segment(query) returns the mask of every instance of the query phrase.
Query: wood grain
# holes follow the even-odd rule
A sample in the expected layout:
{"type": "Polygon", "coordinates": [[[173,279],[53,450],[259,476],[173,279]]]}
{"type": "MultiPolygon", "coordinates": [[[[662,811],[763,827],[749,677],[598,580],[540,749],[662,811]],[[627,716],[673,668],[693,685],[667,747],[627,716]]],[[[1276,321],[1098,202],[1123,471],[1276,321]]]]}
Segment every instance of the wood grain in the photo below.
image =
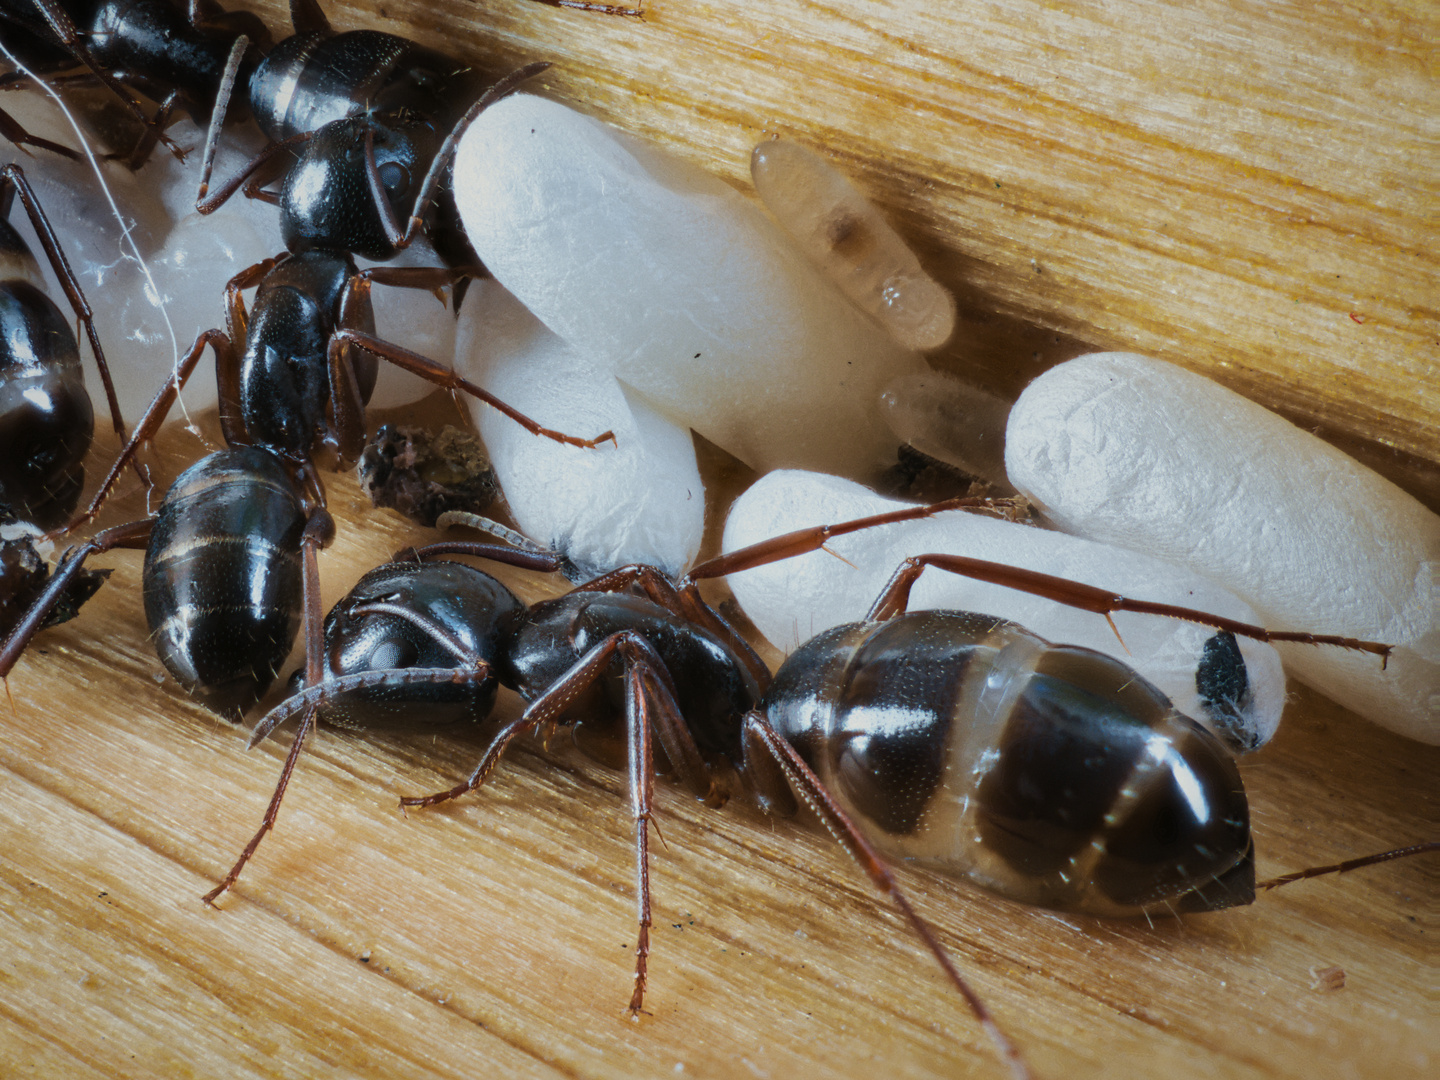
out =
{"type": "MultiPolygon", "coordinates": [[[[1002,1076],[990,1048],[918,945],[825,836],[736,805],[714,814],[662,784],[650,1015],[627,1020],[634,928],[630,831],[622,778],[557,748],[522,748],[482,793],[443,810],[400,816],[394,798],[451,784],[481,752],[481,733],[408,740],[322,733],[304,759],[277,829],[221,912],[198,902],[253,832],[279,769],[285,740],[244,753],[242,735],[179,694],[153,655],[138,604],[139,554],[115,553],[116,574],[78,620],[44,635],[8,681],[14,705],[0,720],[0,1076],[476,1076],[1002,1076]]],[[[1431,491],[1440,444],[1435,394],[1436,12],[1426,5],[986,3],[651,3],[645,23],[559,13],[524,2],[441,0],[331,10],[340,26],[419,27],[416,36],[501,68],[541,56],[559,61],[549,90],[738,181],[754,140],[779,130],[833,150],[962,298],[963,332],[941,359],[1010,393],[1043,365],[1094,347],[1136,347],[1205,371],[1268,404],[1362,443],[1402,484],[1431,491]]],[[[1435,960],[1437,865],[1432,858],[1294,886],[1243,910],[1158,923],[1088,920],[1025,909],[932,874],[904,871],[902,882],[1042,1076],[1422,1077],[1440,1060],[1435,960]],[[1344,990],[1313,990],[1311,969],[1343,967],[1344,990]]],[[[1435,835],[1440,750],[1393,737],[1296,685],[1280,736],[1244,764],[1263,876],[1435,835]]],[[[365,505],[348,477],[330,483],[341,534],[322,560],[326,605],[418,531],[365,505]]],[[[159,455],[166,477],[203,451],[193,436],[171,431],[159,455]]],[[[558,586],[510,573],[529,598],[558,586]]],[[[133,495],[109,521],[141,511],[133,495]]]]}

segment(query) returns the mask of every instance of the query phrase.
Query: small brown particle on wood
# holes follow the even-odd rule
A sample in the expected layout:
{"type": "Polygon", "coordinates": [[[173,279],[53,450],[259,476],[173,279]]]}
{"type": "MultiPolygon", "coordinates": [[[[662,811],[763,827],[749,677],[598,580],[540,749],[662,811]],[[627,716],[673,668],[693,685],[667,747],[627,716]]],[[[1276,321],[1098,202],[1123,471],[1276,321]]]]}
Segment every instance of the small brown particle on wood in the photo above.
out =
{"type": "Polygon", "coordinates": [[[1310,968],[1311,982],[1311,989],[1318,992],[1326,993],[1339,990],[1344,988],[1346,976],[1343,968],[1336,966],[1314,967],[1310,968]]]}

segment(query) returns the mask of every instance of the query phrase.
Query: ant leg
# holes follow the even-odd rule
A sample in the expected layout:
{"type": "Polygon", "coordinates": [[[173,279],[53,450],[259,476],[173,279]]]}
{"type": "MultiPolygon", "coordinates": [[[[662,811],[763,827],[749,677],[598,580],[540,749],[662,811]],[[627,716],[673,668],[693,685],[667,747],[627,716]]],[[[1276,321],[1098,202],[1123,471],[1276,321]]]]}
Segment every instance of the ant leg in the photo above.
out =
{"type": "Polygon", "coordinates": [[[889,868],[794,748],[778,734],[760,712],[750,712],[743,721],[744,750],[747,767],[752,755],[762,752],[777,764],[795,792],[820,818],[832,835],[869,876],[873,885],[896,905],[969,1005],[971,1011],[989,1036],[1000,1057],[1016,1080],[1029,1080],[1031,1074],[1017,1046],[1001,1031],[983,1002],[958,971],[945,948],[905,897],[889,868]]]}
{"type": "Polygon", "coordinates": [[[637,934],[635,983],[628,1009],[632,1016],[641,1013],[647,981],[650,928],[652,924],[649,873],[648,832],[653,819],[654,761],[651,740],[652,729],[658,734],[679,777],[710,806],[719,808],[729,795],[713,779],[680,714],[666,668],[641,636],[627,633],[615,635],[644,645],[638,657],[628,655],[628,641],[619,642],[616,647],[627,652],[626,684],[627,754],[631,807],[635,825],[637,934]],[[682,734],[685,746],[677,748],[689,758],[677,758],[671,743],[682,734]]]}
{"type": "Polygon", "coordinates": [[[30,135],[23,126],[4,110],[0,110],[0,137],[4,137],[28,156],[30,151],[24,149],[27,145],[50,151],[72,160],[80,160],[82,155],[67,147],[44,138],[30,135]]]}
{"type": "Polygon", "coordinates": [[[85,543],[68,549],[44,589],[12,630],[0,650],[0,681],[8,676],[30,641],[67,590],[90,556],[118,548],[144,548],[148,543],[153,522],[148,518],[102,531],[85,543]]]}
{"type": "Polygon", "coordinates": [[[628,783],[635,830],[637,936],[634,987],[628,1009],[633,1016],[640,1014],[647,982],[649,932],[652,924],[649,873],[648,831],[653,814],[654,764],[650,733],[649,705],[652,699],[648,693],[646,674],[639,664],[628,666],[626,673],[626,693],[628,783]]]}
{"type": "Polygon", "coordinates": [[[1193,609],[1127,598],[1102,589],[1046,574],[962,556],[927,554],[905,559],[866,616],[866,621],[884,621],[906,610],[911,588],[927,566],[1030,593],[1070,606],[1104,615],[1114,630],[1112,614],[1120,611],[1158,615],[1196,623],[1265,642],[1282,641],[1330,645],[1379,655],[1384,662],[1393,646],[1335,635],[1318,635],[1296,631],[1274,631],[1193,609]]]}
{"type": "Polygon", "coordinates": [[[93,323],[92,312],[39,200],[20,166],[11,163],[0,170],[0,214],[8,217],[13,193],[18,194],[39,241],[78,320],[85,328],[98,371],[105,390],[115,432],[122,442],[126,439],[125,429],[108,364],[93,323]]]}
{"type": "Polygon", "coordinates": [[[207,345],[211,347],[216,356],[217,368],[223,367],[233,352],[229,338],[222,331],[211,329],[198,335],[190,351],[171,377],[158,393],[137,426],[129,441],[114,462],[88,508],[72,520],[60,533],[68,533],[87,523],[95,517],[104,501],[111,493],[125,467],[133,460],[140,446],[153,438],[164,421],[180,390],[194,370],[207,345]]]}
{"type": "Polygon", "coordinates": [[[395,554],[394,562],[413,558],[418,562],[446,555],[464,555],[491,560],[505,565],[545,572],[557,572],[562,569],[563,561],[559,555],[542,549],[528,550],[502,545],[468,541],[441,541],[427,545],[407,548],[395,554]]]}
{"type": "Polygon", "coordinates": [[[608,431],[593,439],[582,439],[543,427],[485,390],[449,369],[427,358],[369,334],[350,329],[338,329],[332,337],[329,345],[332,369],[337,362],[337,351],[360,348],[451,391],[462,391],[492,406],[533,434],[565,444],[592,449],[605,441],[616,442],[613,432],[608,431]]]}
{"type": "Polygon", "coordinates": [[[1258,890],[1269,890],[1298,881],[1336,873],[1342,873],[1391,860],[1440,850],[1440,841],[1428,841],[1372,855],[1355,858],[1335,864],[1293,872],[1255,884],[1258,890]]]}
{"type": "Polygon", "coordinates": [[[783,534],[708,560],[692,568],[683,581],[695,581],[724,576],[821,549],[830,538],[884,525],[925,518],[955,509],[984,509],[992,500],[970,497],[958,497],[931,504],[911,507],[836,524],[816,526],[783,534]]]}
{"type": "MultiPolygon", "coordinates": [[[[201,176],[197,193],[197,204],[206,198],[221,134],[240,67],[250,43],[248,37],[242,34],[235,41],[226,62],[211,113],[203,154],[201,176]]],[[[192,25],[199,25],[196,21],[199,17],[198,6],[192,1],[189,10],[189,17],[192,25]]]]}
{"type": "MultiPolygon", "coordinates": [[[[318,685],[323,677],[323,612],[321,607],[317,552],[334,538],[334,521],[323,508],[312,507],[301,538],[303,574],[306,688],[318,685]]],[[[207,905],[214,906],[215,900],[232,886],[277,819],[280,806],[305,740],[314,728],[317,709],[312,704],[306,710],[287,757],[275,790],[258,830],[222,881],[202,898],[207,905]]]]}

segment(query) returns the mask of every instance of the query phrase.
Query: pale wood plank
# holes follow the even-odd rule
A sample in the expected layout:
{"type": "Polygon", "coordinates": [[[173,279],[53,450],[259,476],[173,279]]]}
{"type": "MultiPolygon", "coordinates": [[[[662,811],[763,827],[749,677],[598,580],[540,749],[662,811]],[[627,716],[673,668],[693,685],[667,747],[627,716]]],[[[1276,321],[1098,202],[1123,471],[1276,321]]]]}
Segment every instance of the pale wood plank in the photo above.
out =
{"type": "MultiPolygon", "coordinates": [[[[9,681],[17,712],[1,709],[0,1060],[7,1075],[233,1075],[554,1074],[574,1076],[999,1076],[991,1053],[921,951],[823,837],[736,806],[712,815],[667,787],[662,793],[651,1017],[626,1021],[633,925],[629,834],[619,777],[571,757],[525,750],[479,796],[444,812],[399,817],[392,798],[450,783],[480,750],[478,735],[406,740],[324,734],[303,764],[280,824],[222,914],[196,900],[253,831],[284,746],[242,753],[242,737],[162,684],[138,608],[138,556],[117,553],[115,578],[77,622],[46,635],[9,681]]],[[[1436,12],[1431,5],[1172,4],[878,3],[652,3],[646,24],[555,13],[520,0],[373,3],[332,11],[338,25],[396,29],[423,11],[421,39],[505,67],[543,55],[558,60],[551,91],[740,182],[752,142],[777,130],[826,146],[889,211],[962,301],[963,335],[940,359],[1013,392],[1039,367],[1091,347],[1136,347],[1188,364],[1309,422],[1420,455],[1384,459],[1392,475],[1424,491],[1440,454],[1435,398],[1436,12]]],[[[1031,912],[925,873],[903,879],[1042,1076],[1421,1077],[1440,1059],[1434,960],[1436,865],[1418,861],[1292,888],[1245,910],[1152,927],[1031,912]],[[1310,968],[1344,967],[1345,990],[1312,991],[1310,968]]],[[[1264,875],[1435,834],[1440,752],[1389,735],[1298,688],[1279,739],[1245,766],[1264,875]]],[[[341,536],[324,560],[327,604],[414,532],[362,506],[350,481],[333,483],[341,536]]],[[[201,451],[187,436],[170,436],[168,474],[201,451]]]]}

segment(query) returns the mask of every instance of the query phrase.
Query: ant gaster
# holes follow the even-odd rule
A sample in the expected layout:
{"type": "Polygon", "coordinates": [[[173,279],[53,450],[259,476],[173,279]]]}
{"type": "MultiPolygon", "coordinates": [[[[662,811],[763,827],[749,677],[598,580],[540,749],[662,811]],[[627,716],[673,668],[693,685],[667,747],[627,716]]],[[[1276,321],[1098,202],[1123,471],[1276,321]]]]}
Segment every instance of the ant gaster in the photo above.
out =
{"type": "MultiPolygon", "coordinates": [[[[656,763],[711,806],[723,805],[738,782],[768,812],[791,816],[802,799],[906,917],[967,1001],[1015,1076],[1029,1075],[1022,1060],[900,890],[883,856],[915,857],[1025,901],[1112,915],[1161,906],[1207,911],[1253,900],[1252,844],[1242,779],[1224,746],[1125,666],[1089,649],[1055,646],[1004,620],[953,612],[902,614],[914,579],[929,564],[1105,611],[1136,610],[1221,624],[1232,632],[1269,637],[1265,630],[1182,609],[1127,600],[1033,572],[951,557],[908,560],[863,623],[835,629],[802,646],[774,677],[736,631],[701,599],[695,583],[819,548],[831,536],[980,502],[961,499],[783,536],[704,563],[676,584],[649,566],[622,567],[558,598],[526,607],[501,584],[475,568],[432,558],[461,553],[537,570],[560,569],[554,553],[461,542],[430,544],[368,574],[326,619],[324,657],[306,656],[305,688],[270,712],[252,732],[252,746],[292,716],[302,720],[261,827],[207,903],[231,887],[273,823],[304,740],[318,717],[347,728],[422,727],[485,715],[500,683],[529,703],[522,716],[499,729],[470,778],[450,790],[401,802],[420,807],[454,798],[482,784],[518,735],[563,724],[585,754],[628,770],[635,834],[639,934],[632,1011],[644,1003],[649,945],[648,834],[656,763]],[[1055,782],[1067,795],[1040,806],[1031,789],[1055,782]],[[1077,763],[1099,756],[1104,767],[1092,771],[1077,763]],[[1067,883],[1067,868],[1087,879],[1067,883]]],[[[1383,652],[1386,647],[1328,638],[1329,643],[1383,652]]]]}
{"type": "Polygon", "coordinates": [[[124,429],[105,357],[88,306],[49,221],[22,169],[13,163],[0,170],[0,458],[0,502],[8,503],[19,517],[47,528],[60,524],[75,510],[84,481],[84,460],[93,435],[93,408],[85,388],[77,341],[68,321],[47,294],[34,256],[8,219],[17,193],[78,322],[84,326],[107,395],[116,433],[124,440],[124,429]]]}

